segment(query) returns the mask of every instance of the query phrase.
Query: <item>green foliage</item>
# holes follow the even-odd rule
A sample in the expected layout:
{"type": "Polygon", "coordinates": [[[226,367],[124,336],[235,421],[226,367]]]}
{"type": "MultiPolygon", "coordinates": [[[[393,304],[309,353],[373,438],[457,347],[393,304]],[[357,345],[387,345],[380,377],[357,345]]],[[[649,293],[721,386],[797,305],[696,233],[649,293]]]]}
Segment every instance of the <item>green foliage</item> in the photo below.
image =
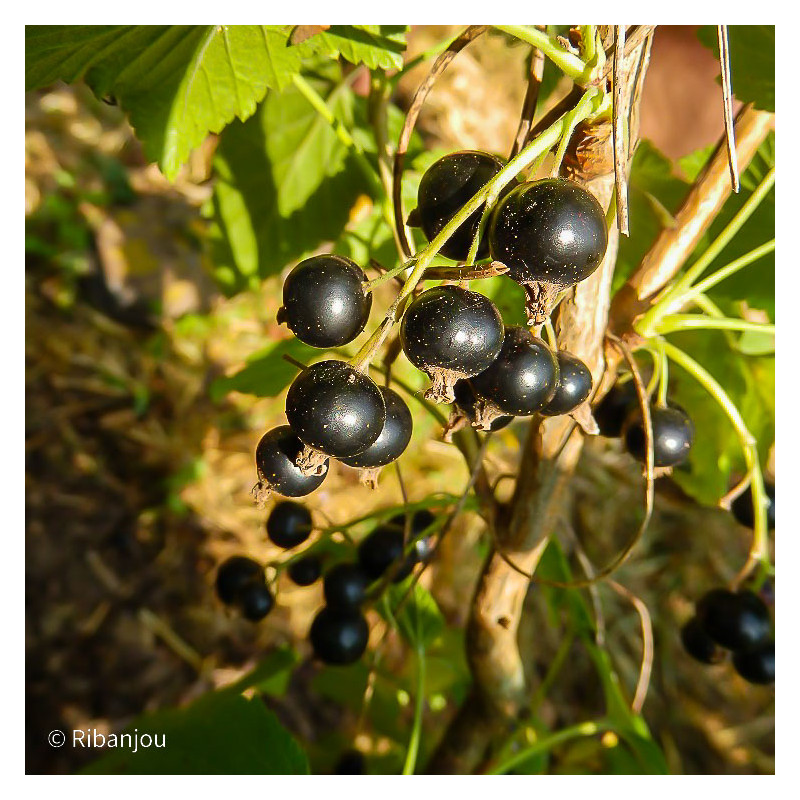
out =
{"type": "Polygon", "coordinates": [[[141,716],[128,726],[124,733],[153,736],[164,737],[165,747],[139,747],[136,752],[126,747],[114,750],[89,766],[84,772],[97,774],[308,774],[308,765],[305,754],[290,734],[258,697],[247,699],[233,691],[223,690],[206,694],[186,708],[162,710],[141,716]]]}
{"type": "MultiPolygon", "coordinates": [[[[775,25],[730,25],[728,30],[732,90],[737,99],[744,103],[752,102],[756,108],[774,112],[775,108],[775,25]]],[[[716,24],[700,27],[698,35],[701,42],[719,58],[719,48],[716,24]]]]}
{"type": "Polygon", "coordinates": [[[402,636],[416,649],[423,650],[429,647],[445,629],[445,621],[432,595],[418,583],[415,584],[410,596],[398,613],[394,613],[407,591],[405,583],[390,587],[386,594],[385,601],[389,610],[384,613],[389,620],[395,622],[402,636]]]}
{"type": "Polygon", "coordinates": [[[401,69],[403,65],[403,53],[406,47],[405,35],[409,26],[373,25],[332,25],[325,31],[314,34],[300,46],[303,52],[334,57],[340,56],[354,64],[364,63],[369,69],[401,69]]]}

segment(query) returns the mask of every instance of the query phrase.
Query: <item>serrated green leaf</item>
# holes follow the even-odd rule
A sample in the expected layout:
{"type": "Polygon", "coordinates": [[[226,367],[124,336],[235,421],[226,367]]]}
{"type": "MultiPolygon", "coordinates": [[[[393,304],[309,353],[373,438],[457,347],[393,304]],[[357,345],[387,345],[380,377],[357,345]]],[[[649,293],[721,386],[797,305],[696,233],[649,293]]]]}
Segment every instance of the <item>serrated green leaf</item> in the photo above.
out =
{"type": "Polygon", "coordinates": [[[178,709],[166,709],[138,717],[124,732],[131,734],[138,733],[140,744],[144,733],[164,738],[164,747],[126,747],[113,750],[83,771],[92,774],[308,774],[308,764],[305,754],[291,735],[257,697],[249,700],[237,694],[223,691],[209,693],[187,707],[178,709]]]}
{"type": "Polygon", "coordinates": [[[340,56],[354,64],[364,64],[370,69],[401,69],[403,65],[403,53],[406,48],[406,34],[409,26],[367,25],[332,25],[328,30],[316,33],[297,47],[304,54],[319,54],[333,57],[340,56]]]}
{"type": "Polygon", "coordinates": [[[165,175],[172,180],[191,151],[210,133],[218,133],[235,118],[243,120],[251,116],[269,88],[280,89],[288,86],[301,64],[301,53],[288,46],[288,26],[228,26],[27,26],[26,31],[26,89],[46,85],[59,79],[71,82],[83,77],[98,97],[114,96],[130,118],[149,158],[158,162],[165,175]]]}
{"type": "MultiPolygon", "coordinates": [[[[213,198],[215,227],[212,232],[212,253],[216,265],[239,278],[233,282],[237,288],[247,281],[274,274],[291,262],[311,252],[324,242],[336,240],[342,233],[356,199],[369,191],[364,177],[331,127],[296,88],[292,87],[280,94],[270,94],[246,123],[234,122],[221,135],[214,163],[218,177],[213,198]]],[[[346,126],[352,122],[354,95],[343,83],[333,89],[325,82],[309,80],[327,101],[330,108],[346,126]]]]}
{"type": "MultiPolygon", "coordinates": [[[[737,99],[744,103],[752,102],[756,108],[775,112],[775,25],[728,25],[731,80],[733,92],[737,99]]],[[[700,27],[698,34],[699,40],[719,58],[717,25],[708,25],[700,27]]]]}
{"type": "Polygon", "coordinates": [[[275,343],[251,356],[246,365],[234,375],[216,379],[210,386],[209,393],[212,400],[217,403],[227,394],[232,391],[264,397],[274,397],[289,385],[298,372],[298,368],[284,359],[283,355],[289,355],[304,364],[319,358],[321,351],[304,344],[293,337],[275,343]]]}

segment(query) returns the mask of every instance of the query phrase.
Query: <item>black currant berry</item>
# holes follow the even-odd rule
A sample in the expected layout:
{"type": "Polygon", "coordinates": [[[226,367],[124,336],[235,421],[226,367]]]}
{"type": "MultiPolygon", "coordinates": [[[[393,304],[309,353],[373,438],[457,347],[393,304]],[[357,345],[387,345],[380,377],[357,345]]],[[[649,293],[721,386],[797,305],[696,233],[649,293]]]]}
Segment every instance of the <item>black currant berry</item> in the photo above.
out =
{"type": "Polygon", "coordinates": [[[348,665],[358,660],[366,649],[369,637],[369,628],[365,618],[358,610],[350,608],[340,609],[325,606],[319,611],[311,625],[310,638],[315,655],[326,664],[335,665],[348,665]]]}
{"type": "Polygon", "coordinates": [[[357,750],[349,750],[341,755],[334,768],[334,774],[346,775],[365,774],[365,759],[363,754],[357,750]]]}
{"type": "Polygon", "coordinates": [[[543,324],[557,293],[589,277],[601,263],[607,247],[608,235],[603,208],[592,194],[574,182],[555,178],[521,184],[499,201],[492,214],[489,231],[491,257],[509,267],[508,276],[525,288],[528,298],[526,308],[532,324],[543,324]]]}
{"type": "Polygon", "coordinates": [[[489,432],[499,431],[509,425],[515,418],[510,415],[502,415],[494,417],[487,425],[480,413],[483,409],[482,399],[475,392],[469,379],[459,379],[454,386],[454,407],[444,429],[444,441],[452,441],[452,434],[466,425],[470,425],[489,432]]]}
{"type": "Polygon", "coordinates": [[[252,559],[242,556],[232,556],[221,564],[217,572],[215,584],[216,591],[220,600],[227,605],[231,605],[237,603],[244,589],[251,585],[264,584],[264,571],[262,566],[252,559]]]}
{"type": "Polygon", "coordinates": [[[303,370],[292,383],[286,398],[286,415],[292,429],[305,444],[330,456],[341,458],[354,456],[366,450],[380,435],[386,419],[386,408],[381,391],[371,379],[345,362],[337,360],[325,360],[303,370]]]}
{"type": "Polygon", "coordinates": [[[315,347],[325,348],[343,345],[353,340],[366,327],[372,303],[372,293],[364,291],[363,284],[369,279],[356,263],[345,257],[332,254],[313,256],[301,262],[289,273],[283,287],[283,304],[278,313],[278,322],[285,322],[296,337],[305,343],[315,347]]]}
{"type": "Polygon", "coordinates": [[[771,631],[769,612],[766,606],[758,596],[748,590],[735,593],[722,589],[717,589],[709,592],[701,599],[696,608],[698,618],[708,636],[721,646],[736,651],[757,647],[769,638],[771,631]]]}
{"type": "MultiPolygon", "coordinates": [[[[736,520],[742,525],[751,529],[754,527],[755,519],[752,494],[749,488],[736,498],[731,505],[731,510],[736,520]]],[[[765,489],[769,502],[767,509],[767,522],[769,530],[773,530],[775,526],[775,487],[773,483],[765,481],[765,489]]]]}
{"type": "Polygon", "coordinates": [[[357,607],[364,601],[367,587],[370,583],[369,578],[360,566],[354,563],[340,563],[331,568],[324,577],[323,585],[325,601],[329,607],[357,607]]]}
{"type": "Polygon", "coordinates": [[[309,510],[301,504],[291,501],[284,501],[276,504],[269,516],[266,525],[267,534],[270,540],[278,546],[287,549],[293,548],[307,540],[313,528],[311,514],[309,510]]]}
{"type": "MultiPolygon", "coordinates": [[[[444,156],[433,164],[423,175],[419,185],[417,217],[427,240],[431,241],[463,206],[506,165],[500,158],[478,151],[461,151],[444,156]]],[[[441,249],[439,253],[453,260],[465,260],[479,225],[484,206],[482,204],[455,232],[441,249]]],[[[489,255],[488,243],[485,238],[480,242],[477,256],[478,260],[489,255]]]]}
{"type": "Polygon", "coordinates": [[[593,385],[591,372],[584,362],[566,351],[558,351],[557,356],[559,371],[559,376],[555,392],[552,398],[539,412],[544,416],[555,416],[569,413],[575,409],[587,399],[591,393],[593,385]]]}
{"type": "Polygon", "coordinates": [[[609,438],[616,438],[620,437],[626,420],[638,405],[638,398],[634,382],[631,380],[621,384],[614,384],[609,391],[593,409],[593,415],[598,426],[600,435],[609,438]]]}
{"type": "Polygon", "coordinates": [[[400,582],[411,573],[416,562],[414,553],[404,558],[404,541],[403,530],[401,526],[384,525],[377,528],[360,542],[358,549],[358,555],[359,565],[372,581],[379,578],[396,562],[403,561],[402,565],[398,567],[394,577],[394,582],[400,582]]]}
{"type": "Polygon", "coordinates": [[[488,423],[498,415],[528,416],[540,410],[553,398],[559,379],[558,361],[554,352],[539,338],[532,335],[530,331],[520,326],[507,327],[501,351],[496,360],[484,371],[471,380],[472,388],[482,401],[478,403],[479,418],[488,423]]]}
{"type": "Polygon", "coordinates": [[[724,657],[724,653],[704,629],[699,619],[695,616],[685,624],[681,630],[681,641],[686,652],[697,661],[707,664],[717,663],[724,657]]]}
{"type": "Polygon", "coordinates": [[[747,681],[754,684],[772,684],[775,680],[775,650],[774,641],[770,640],[754,648],[735,652],[732,658],[735,670],[747,681]]]}
{"type": "Polygon", "coordinates": [[[386,420],[378,437],[367,449],[355,456],[341,459],[346,465],[367,471],[367,481],[375,482],[376,470],[396,460],[405,450],[411,438],[413,427],[413,420],[407,405],[395,391],[386,387],[379,387],[384,399],[386,410],[386,420]]]}
{"type": "Polygon", "coordinates": [[[243,589],[239,598],[238,604],[244,617],[251,621],[256,622],[264,618],[273,608],[275,604],[274,598],[270,590],[263,582],[259,584],[250,584],[243,589]]]}
{"type": "Polygon", "coordinates": [[[316,556],[310,555],[301,558],[291,563],[288,567],[287,572],[291,580],[298,586],[308,586],[313,584],[320,578],[322,571],[322,565],[321,560],[316,556]]]}
{"type": "MultiPolygon", "coordinates": [[[[429,533],[421,538],[418,538],[432,527],[437,518],[429,509],[420,509],[412,513],[407,539],[416,539],[414,553],[416,563],[425,561],[431,555],[435,539],[433,534],[429,533]]],[[[407,515],[402,513],[394,516],[388,521],[387,526],[397,528],[405,533],[407,515]]]]}
{"type": "Polygon", "coordinates": [[[487,368],[499,354],[503,340],[503,323],[498,310],[488,298],[476,292],[450,285],[430,289],[422,293],[408,308],[402,319],[400,337],[405,354],[413,364],[431,377],[433,384],[424,396],[436,402],[452,402],[454,398],[453,385],[458,379],[475,375],[487,368]]]}
{"type": "MultiPolygon", "coordinates": [[[[653,437],[654,467],[669,467],[678,465],[686,461],[693,443],[694,427],[690,417],[679,407],[651,407],[651,418],[653,437]]],[[[627,451],[640,462],[645,463],[647,458],[646,436],[641,411],[636,409],[630,416],[626,422],[622,433],[627,451]]]]}
{"type": "Polygon", "coordinates": [[[262,500],[270,489],[283,496],[296,497],[308,495],[321,485],[327,474],[328,464],[326,459],[320,475],[305,475],[296,464],[305,444],[299,439],[290,426],[284,425],[267,432],[260,440],[256,450],[256,463],[259,480],[258,495],[262,500]]]}

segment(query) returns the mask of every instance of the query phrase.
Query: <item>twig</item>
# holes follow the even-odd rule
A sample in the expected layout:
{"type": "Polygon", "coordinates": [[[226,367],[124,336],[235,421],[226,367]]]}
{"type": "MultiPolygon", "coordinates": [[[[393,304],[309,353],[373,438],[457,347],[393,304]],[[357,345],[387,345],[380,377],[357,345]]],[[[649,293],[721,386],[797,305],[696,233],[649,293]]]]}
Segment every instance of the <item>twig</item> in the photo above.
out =
{"type": "Polygon", "coordinates": [[[405,155],[418,117],[422,107],[436,80],[446,69],[458,53],[468,44],[487,30],[488,26],[470,26],[450,44],[447,50],[437,57],[424,81],[420,84],[412,100],[401,131],[394,157],[393,172],[392,197],[395,225],[403,255],[408,259],[412,255],[402,207],[402,177],[405,155]]]}
{"type": "Polygon", "coordinates": [[[629,236],[628,204],[626,178],[627,150],[625,142],[625,116],[623,107],[623,93],[624,89],[623,76],[624,59],[625,25],[615,26],[615,46],[613,60],[613,146],[617,223],[620,234],[629,236]]]}
{"type": "Polygon", "coordinates": [[[301,370],[307,369],[307,365],[301,362],[290,355],[286,353],[282,354],[282,359],[301,370]]]}
{"type": "MultiPolygon", "coordinates": [[[[622,60],[639,47],[646,38],[651,35],[657,26],[653,25],[644,25],[640,26],[633,26],[625,40],[623,52],[624,56],[622,60]]],[[[606,54],[608,59],[599,76],[592,83],[598,85],[607,78],[613,67],[616,54],[616,45],[614,45],[611,50],[606,54]]]]}
{"type": "MultiPolygon", "coordinates": [[[[524,146],[531,129],[537,106],[542,79],[545,60],[544,54],[535,46],[531,51],[528,82],[518,128],[509,158],[513,158],[524,146]]],[[[539,30],[544,30],[547,26],[536,26],[539,30]]]]}
{"type": "Polygon", "coordinates": [[[738,167],[734,134],[733,119],[733,108],[729,48],[727,25],[717,25],[720,56],[720,64],[723,100],[723,110],[725,126],[727,151],[732,191],[738,193],[740,188],[738,167]]]}

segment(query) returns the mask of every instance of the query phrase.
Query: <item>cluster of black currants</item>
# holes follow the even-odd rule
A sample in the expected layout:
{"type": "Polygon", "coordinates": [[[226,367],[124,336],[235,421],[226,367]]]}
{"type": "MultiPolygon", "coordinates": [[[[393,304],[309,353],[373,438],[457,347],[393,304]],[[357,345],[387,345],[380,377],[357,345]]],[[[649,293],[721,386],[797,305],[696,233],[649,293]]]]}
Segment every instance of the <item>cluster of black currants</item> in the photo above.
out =
{"type": "Polygon", "coordinates": [[[765,604],[758,595],[746,590],[735,592],[723,589],[714,589],[703,596],[697,605],[695,616],[686,623],[681,631],[681,640],[687,653],[702,663],[715,664],[725,660],[726,650],[732,652],[732,662],[736,672],[749,682],[755,684],[773,684],[775,679],[775,646],[769,612],[765,604]]]}
{"type": "MultiPolygon", "coordinates": [[[[567,352],[554,353],[539,337],[522,327],[505,327],[497,308],[486,296],[458,285],[442,285],[420,293],[406,308],[400,325],[400,339],[407,358],[433,380],[426,398],[456,404],[449,428],[469,423],[482,430],[497,430],[516,416],[571,413],[589,397],[592,389],[592,375],[584,363],[567,352]]],[[[304,368],[291,385],[286,398],[287,424],[265,433],[257,447],[258,496],[263,499],[270,490],[291,497],[305,496],[323,483],[331,457],[361,470],[363,480],[374,485],[379,469],[397,459],[411,441],[412,417],[403,399],[390,388],[378,385],[365,373],[366,368],[330,358],[304,368]]],[[[487,241],[480,244],[478,257],[490,255],[508,269],[507,275],[525,287],[530,322],[541,327],[558,293],[589,276],[599,266],[607,247],[607,226],[601,206],[589,192],[568,180],[548,179],[512,186],[492,210],[487,241]]],[[[365,328],[373,299],[362,268],[345,257],[331,254],[312,257],[298,264],[286,278],[279,317],[303,343],[322,348],[338,347],[351,341],[365,328]]],[[[422,177],[415,216],[428,237],[432,239],[476,192],[500,171],[505,163],[488,154],[470,151],[451,154],[437,161],[422,177]]],[[[481,208],[459,227],[441,250],[445,257],[467,260],[471,241],[478,234],[481,208]]]]}

